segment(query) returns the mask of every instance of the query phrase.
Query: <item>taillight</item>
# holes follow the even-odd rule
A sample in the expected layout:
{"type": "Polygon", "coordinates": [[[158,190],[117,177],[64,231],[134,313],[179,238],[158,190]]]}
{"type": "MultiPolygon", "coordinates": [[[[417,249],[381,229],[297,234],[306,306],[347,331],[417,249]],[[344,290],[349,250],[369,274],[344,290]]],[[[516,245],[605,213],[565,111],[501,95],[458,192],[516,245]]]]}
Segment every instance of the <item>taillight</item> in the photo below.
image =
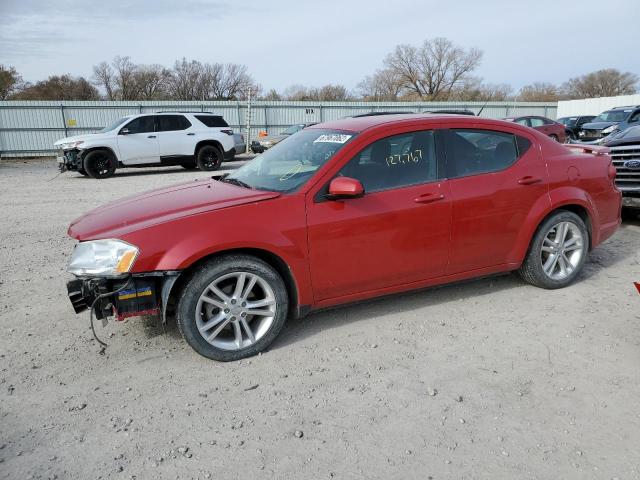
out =
{"type": "Polygon", "coordinates": [[[222,129],[220,130],[223,134],[224,133],[231,136],[233,135],[233,130],[229,129],[222,129]]]}

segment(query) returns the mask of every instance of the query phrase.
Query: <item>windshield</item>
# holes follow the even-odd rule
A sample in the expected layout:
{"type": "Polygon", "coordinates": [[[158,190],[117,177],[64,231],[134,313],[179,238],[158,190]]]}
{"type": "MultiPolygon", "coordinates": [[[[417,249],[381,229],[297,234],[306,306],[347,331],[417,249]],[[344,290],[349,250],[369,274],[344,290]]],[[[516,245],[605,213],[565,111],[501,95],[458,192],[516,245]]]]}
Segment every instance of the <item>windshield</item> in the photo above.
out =
{"type": "Polygon", "coordinates": [[[124,122],[130,118],[131,117],[122,117],[108,126],[98,131],[98,133],[105,133],[111,131],[115,129],[124,122]]]}
{"type": "Polygon", "coordinates": [[[562,124],[566,126],[573,126],[576,124],[578,117],[562,117],[564,118],[559,118],[557,121],[562,124]]]}
{"type": "Polygon", "coordinates": [[[302,126],[300,125],[294,125],[284,130],[281,134],[286,135],[291,135],[297,132],[302,129],[302,126]]]}
{"type": "Polygon", "coordinates": [[[601,122],[622,122],[626,120],[632,111],[630,110],[614,110],[610,111],[602,113],[592,120],[592,123],[601,122]]]}
{"type": "Polygon", "coordinates": [[[309,129],[290,136],[223,179],[223,181],[261,190],[284,192],[294,191],[310,179],[317,170],[328,161],[346,144],[356,135],[350,132],[320,129],[309,129]]]}

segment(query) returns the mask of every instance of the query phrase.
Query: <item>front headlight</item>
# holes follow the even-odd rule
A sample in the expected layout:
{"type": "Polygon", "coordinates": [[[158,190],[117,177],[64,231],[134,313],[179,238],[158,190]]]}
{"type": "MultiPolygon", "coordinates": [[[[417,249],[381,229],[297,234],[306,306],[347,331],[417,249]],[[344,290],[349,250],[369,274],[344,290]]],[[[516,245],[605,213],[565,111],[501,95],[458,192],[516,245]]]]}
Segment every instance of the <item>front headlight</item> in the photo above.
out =
{"type": "Polygon", "coordinates": [[[617,130],[618,126],[617,125],[613,125],[611,126],[606,128],[602,130],[602,133],[607,135],[612,133],[617,130]]]}
{"type": "Polygon", "coordinates": [[[64,150],[68,150],[77,148],[81,145],[84,144],[84,141],[75,141],[71,142],[62,144],[63,151],[64,150]]]}
{"type": "Polygon", "coordinates": [[[96,240],[92,241],[82,242],[76,245],[67,269],[68,272],[78,276],[99,276],[116,277],[128,273],[131,269],[139,253],[139,248],[120,240],[96,240]]]}

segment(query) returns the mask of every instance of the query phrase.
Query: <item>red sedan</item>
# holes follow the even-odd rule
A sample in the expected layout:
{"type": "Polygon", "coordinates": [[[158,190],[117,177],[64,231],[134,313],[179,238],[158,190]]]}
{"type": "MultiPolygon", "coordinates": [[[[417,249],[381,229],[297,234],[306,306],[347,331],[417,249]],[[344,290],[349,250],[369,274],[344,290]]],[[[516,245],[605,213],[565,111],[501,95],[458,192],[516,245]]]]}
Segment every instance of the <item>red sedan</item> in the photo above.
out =
{"type": "Polygon", "coordinates": [[[312,126],[288,138],[229,175],[219,178],[194,181],[129,197],[92,211],[71,223],[69,234],[78,241],[67,270],[78,277],[67,285],[76,313],[88,308],[99,318],[114,315],[119,319],[142,314],[174,315],[185,340],[199,353],[211,359],[229,361],[256,354],[269,346],[289,318],[334,305],[491,274],[516,271],[529,283],[544,288],[562,288],[576,279],[590,250],[612,235],[620,224],[621,195],[614,185],[615,171],[607,154],[574,152],[534,130],[514,123],[463,116],[429,115],[386,115],[346,119],[312,126]]]}
{"type": "Polygon", "coordinates": [[[567,136],[566,127],[562,124],[545,117],[535,116],[524,116],[522,117],[513,117],[505,118],[505,120],[536,129],[556,141],[562,143],[567,143],[567,136]]]}

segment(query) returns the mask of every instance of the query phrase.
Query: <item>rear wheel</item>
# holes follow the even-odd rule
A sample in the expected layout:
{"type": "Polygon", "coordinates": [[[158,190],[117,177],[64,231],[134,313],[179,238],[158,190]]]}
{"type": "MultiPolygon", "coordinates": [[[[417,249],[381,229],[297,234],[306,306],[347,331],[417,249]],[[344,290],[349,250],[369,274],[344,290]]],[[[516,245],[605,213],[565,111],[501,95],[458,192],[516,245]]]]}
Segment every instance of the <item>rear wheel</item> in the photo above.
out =
{"type": "Polygon", "coordinates": [[[208,358],[221,361],[233,361],[254,355],[266,349],[278,335],[286,320],[288,308],[288,297],[285,285],[279,274],[270,266],[258,258],[242,255],[232,255],[209,261],[197,270],[186,284],[179,298],[176,313],[178,326],[185,340],[198,353],[208,358]]]}
{"type": "Polygon", "coordinates": [[[223,160],[223,155],[219,148],[212,145],[203,145],[198,151],[196,155],[196,162],[199,169],[205,171],[213,171],[219,169],[223,160]]]}
{"type": "Polygon", "coordinates": [[[83,160],[83,169],[86,173],[86,174],[92,178],[99,179],[109,178],[115,173],[116,167],[116,160],[110,151],[104,150],[95,150],[88,153],[83,160]]]}
{"type": "Polygon", "coordinates": [[[583,220],[575,213],[563,210],[559,210],[544,221],[536,233],[532,241],[526,258],[518,272],[524,280],[538,287],[550,289],[561,288],[568,285],[577,277],[585,262],[589,244],[589,233],[583,220]]]}

